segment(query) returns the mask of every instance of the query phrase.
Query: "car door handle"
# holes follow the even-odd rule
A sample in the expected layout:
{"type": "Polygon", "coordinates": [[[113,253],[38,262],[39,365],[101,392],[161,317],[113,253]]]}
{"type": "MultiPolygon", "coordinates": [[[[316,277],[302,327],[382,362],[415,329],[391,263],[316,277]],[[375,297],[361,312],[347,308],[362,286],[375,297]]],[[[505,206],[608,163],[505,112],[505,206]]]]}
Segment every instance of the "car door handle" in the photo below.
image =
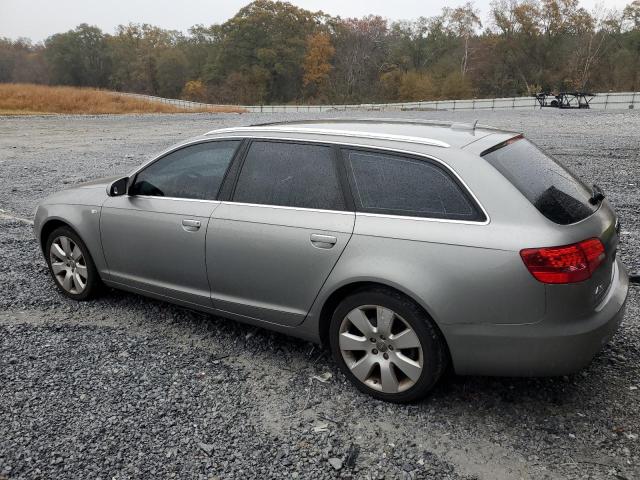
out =
{"type": "Polygon", "coordinates": [[[311,234],[310,238],[311,242],[315,247],[328,249],[333,247],[337,243],[337,239],[335,236],[319,234],[311,234]]]}
{"type": "Polygon", "coordinates": [[[187,219],[183,219],[182,222],[183,229],[187,231],[196,231],[200,228],[201,224],[201,222],[197,220],[187,219]]]}

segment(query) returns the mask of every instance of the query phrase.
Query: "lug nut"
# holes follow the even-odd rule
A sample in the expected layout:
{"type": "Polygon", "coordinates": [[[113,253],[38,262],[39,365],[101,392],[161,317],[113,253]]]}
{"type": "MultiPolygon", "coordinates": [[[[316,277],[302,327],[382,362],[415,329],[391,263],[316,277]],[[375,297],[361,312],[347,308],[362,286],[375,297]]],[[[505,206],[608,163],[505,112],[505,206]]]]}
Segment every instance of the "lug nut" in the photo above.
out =
{"type": "Polygon", "coordinates": [[[393,350],[393,346],[392,345],[388,345],[388,349],[391,350],[393,350]]]}
{"type": "Polygon", "coordinates": [[[376,342],[375,338],[370,338],[370,340],[373,344],[374,343],[376,342]]]}
{"type": "Polygon", "coordinates": [[[386,361],[389,357],[390,356],[386,353],[384,353],[383,356],[386,361]]]}
{"type": "Polygon", "coordinates": [[[372,352],[373,354],[377,354],[378,352],[378,350],[377,349],[373,349],[372,352]]]}
{"type": "Polygon", "coordinates": [[[380,339],[382,340],[386,340],[385,339],[384,335],[380,335],[380,339]]]}

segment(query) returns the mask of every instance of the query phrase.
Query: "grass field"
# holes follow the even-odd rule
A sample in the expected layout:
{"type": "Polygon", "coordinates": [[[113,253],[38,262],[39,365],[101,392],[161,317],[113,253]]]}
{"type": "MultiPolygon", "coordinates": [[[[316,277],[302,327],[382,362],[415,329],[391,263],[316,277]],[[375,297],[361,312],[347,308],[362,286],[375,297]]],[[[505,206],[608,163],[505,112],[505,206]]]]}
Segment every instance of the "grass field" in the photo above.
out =
{"type": "Polygon", "coordinates": [[[114,92],[86,88],[59,86],[51,86],[28,84],[0,84],[0,115],[55,114],[114,114],[137,113],[178,113],[189,112],[242,113],[243,109],[231,106],[215,106],[198,109],[185,109],[178,106],[120,95],[114,92]]]}

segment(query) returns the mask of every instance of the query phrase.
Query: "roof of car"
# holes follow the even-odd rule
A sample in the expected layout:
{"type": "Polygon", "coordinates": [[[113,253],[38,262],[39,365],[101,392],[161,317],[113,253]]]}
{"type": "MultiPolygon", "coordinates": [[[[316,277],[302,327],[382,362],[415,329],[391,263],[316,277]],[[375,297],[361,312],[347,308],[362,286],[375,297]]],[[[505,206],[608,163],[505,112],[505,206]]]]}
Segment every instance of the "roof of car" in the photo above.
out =
{"type": "Polygon", "coordinates": [[[323,119],[319,120],[303,120],[260,124],[242,127],[227,128],[208,132],[207,135],[223,133],[235,133],[258,134],[262,132],[291,133],[306,133],[316,135],[328,135],[342,137],[369,138],[422,144],[445,148],[450,147],[461,148],[486,136],[497,133],[515,133],[475,124],[434,122],[425,120],[387,119],[323,119]]]}

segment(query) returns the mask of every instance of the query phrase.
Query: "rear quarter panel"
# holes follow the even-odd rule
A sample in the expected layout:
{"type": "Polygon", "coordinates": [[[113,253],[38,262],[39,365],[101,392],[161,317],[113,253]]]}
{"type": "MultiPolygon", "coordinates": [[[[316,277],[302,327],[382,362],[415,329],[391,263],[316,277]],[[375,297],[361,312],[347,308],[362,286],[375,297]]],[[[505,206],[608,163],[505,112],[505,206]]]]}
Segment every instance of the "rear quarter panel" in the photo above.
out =
{"type": "Polygon", "coordinates": [[[337,288],[349,283],[361,281],[370,281],[384,284],[402,291],[421,304],[438,324],[476,323],[495,324],[525,324],[538,322],[545,313],[545,287],[532,278],[524,266],[517,251],[483,247],[489,232],[487,225],[467,225],[395,218],[383,218],[357,215],[354,235],[320,295],[320,301],[337,288]],[[389,231],[398,232],[398,236],[389,236],[389,231]]]}

